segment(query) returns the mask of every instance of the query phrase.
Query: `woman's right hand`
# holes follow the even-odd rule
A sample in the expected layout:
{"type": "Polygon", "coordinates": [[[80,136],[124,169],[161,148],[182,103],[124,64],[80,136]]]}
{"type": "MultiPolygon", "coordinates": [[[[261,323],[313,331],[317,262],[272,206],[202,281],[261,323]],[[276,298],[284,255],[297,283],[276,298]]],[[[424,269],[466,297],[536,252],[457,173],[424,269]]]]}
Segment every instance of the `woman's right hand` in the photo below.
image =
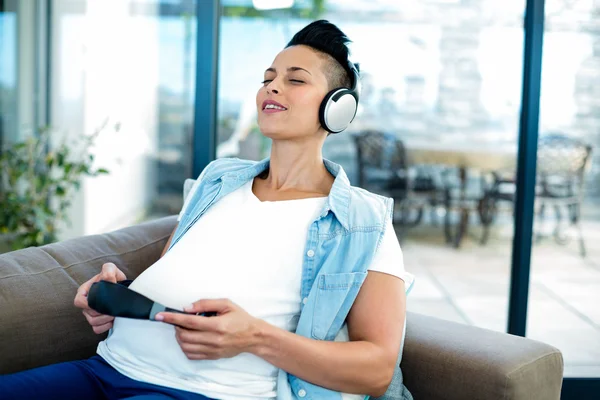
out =
{"type": "Polygon", "coordinates": [[[112,316],[101,314],[90,308],[88,304],[87,297],[92,284],[103,280],[115,283],[118,281],[126,280],[125,274],[112,263],[103,264],[101,272],[80,286],[74,300],[74,305],[79,308],[81,308],[84,315],[96,334],[101,334],[109,330],[113,325],[114,317],[112,316]]]}

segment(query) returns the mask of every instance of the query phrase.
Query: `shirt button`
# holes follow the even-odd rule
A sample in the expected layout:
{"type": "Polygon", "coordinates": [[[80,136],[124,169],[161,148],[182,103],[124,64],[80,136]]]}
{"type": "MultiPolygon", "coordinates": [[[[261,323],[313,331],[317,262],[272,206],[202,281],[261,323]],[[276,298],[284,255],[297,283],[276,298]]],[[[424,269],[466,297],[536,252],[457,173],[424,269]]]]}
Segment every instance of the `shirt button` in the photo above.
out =
{"type": "Polygon", "coordinates": [[[308,257],[313,257],[315,254],[316,253],[312,250],[309,250],[307,253],[308,257]]]}
{"type": "Polygon", "coordinates": [[[300,389],[298,392],[299,397],[303,398],[304,397],[306,396],[306,391],[304,389],[300,389]]]}
{"type": "Polygon", "coordinates": [[[308,299],[306,296],[302,301],[302,302],[305,306],[306,303],[307,305],[308,299]]]}

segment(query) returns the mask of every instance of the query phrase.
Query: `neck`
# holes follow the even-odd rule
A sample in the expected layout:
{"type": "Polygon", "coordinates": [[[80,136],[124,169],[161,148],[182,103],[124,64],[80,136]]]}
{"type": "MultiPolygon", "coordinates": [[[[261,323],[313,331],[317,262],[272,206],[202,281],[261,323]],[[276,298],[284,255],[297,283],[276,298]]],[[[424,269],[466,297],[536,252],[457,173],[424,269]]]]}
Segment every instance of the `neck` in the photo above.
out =
{"type": "Polygon", "coordinates": [[[274,140],[271,151],[270,164],[267,177],[264,182],[269,189],[276,191],[294,191],[328,193],[334,179],[326,168],[324,164],[320,146],[299,146],[293,143],[285,143],[274,140]]]}

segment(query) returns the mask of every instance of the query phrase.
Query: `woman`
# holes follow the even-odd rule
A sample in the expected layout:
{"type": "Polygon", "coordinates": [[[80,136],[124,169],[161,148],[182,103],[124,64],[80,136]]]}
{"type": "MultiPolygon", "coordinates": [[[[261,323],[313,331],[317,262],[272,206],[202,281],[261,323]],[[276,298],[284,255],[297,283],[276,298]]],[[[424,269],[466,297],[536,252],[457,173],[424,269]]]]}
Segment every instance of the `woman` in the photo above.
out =
{"type": "Polygon", "coordinates": [[[412,284],[412,277],[404,272],[400,247],[391,223],[392,201],[350,186],[341,167],[322,158],[321,149],[330,131],[341,130],[353,117],[357,73],[348,62],[347,37],[336,27],[326,21],[317,21],[299,31],[266,71],[256,98],[260,131],[272,141],[271,158],[258,162],[235,159],[215,160],[203,171],[186,200],[175,229],[160,258],[133,282],[130,288],[172,308],[184,309],[190,314],[158,313],[155,322],[103,316],[88,307],[86,296],[92,283],[100,280],[119,281],[127,278],[114,264],[103,264],[102,272],[81,286],[74,300],[98,335],[112,328],[107,339],[98,345],[98,355],[87,360],[58,364],[0,378],[0,392],[19,399],[43,387],[45,398],[65,398],[292,399],[296,398],[333,399],[384,395],[392,378],[402,343],[405,314],[405,289],[412,284]],[[348,88],[327,105],[321,106],[331,89],[348,88]],[[218,316],[205,317],[195,314],[214,311],[218,316]]]}

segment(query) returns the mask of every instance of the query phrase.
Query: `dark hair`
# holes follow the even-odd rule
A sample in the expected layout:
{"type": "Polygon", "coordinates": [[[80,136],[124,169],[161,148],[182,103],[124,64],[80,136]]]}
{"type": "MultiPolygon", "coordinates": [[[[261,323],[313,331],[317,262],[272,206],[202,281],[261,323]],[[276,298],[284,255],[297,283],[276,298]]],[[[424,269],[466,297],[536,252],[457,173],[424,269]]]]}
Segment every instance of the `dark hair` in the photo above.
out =
{"type": "Polygon", "coordinates": [[[326,20],[318,20],[311,23],[295,34],[286,47],[301,45],[308,46],[322,54],[328,59],[327,68],[325,72],[330,88],[330,90],[341,87],[351,88],[352,84],[351,72],[348,65],[349,53],[347,43],[351,42],[349,38],[335,25],[326,20]]]}

